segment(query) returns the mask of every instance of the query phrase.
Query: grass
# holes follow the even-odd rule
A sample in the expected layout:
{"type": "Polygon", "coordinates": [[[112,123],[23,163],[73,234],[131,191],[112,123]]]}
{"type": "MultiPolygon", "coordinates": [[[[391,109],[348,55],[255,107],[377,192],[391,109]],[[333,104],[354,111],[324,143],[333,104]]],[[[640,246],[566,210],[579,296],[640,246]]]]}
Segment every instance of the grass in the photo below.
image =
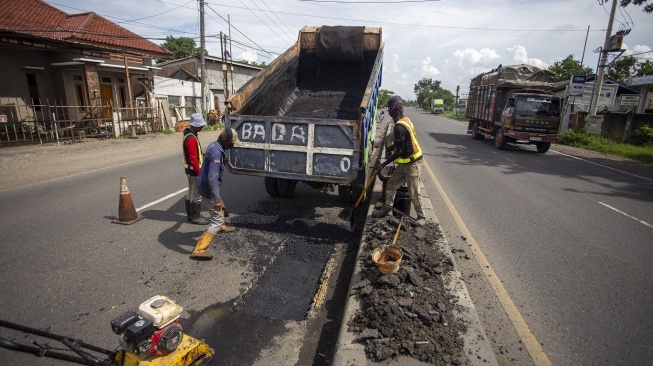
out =
{"type": "Polygon", "coordinates": [[[462,120],[467,121],[469,120],[466,118],[465,119],[465,114],[464,112],[456,113],[453,111],[444,111],[446,112],[442,113],[442,116],[458,120],[462,120]]]}
{"type": "Polygon", "coordinates": [[[604,153],[623,157],[650,164],[653,164],[653,145],[635,145],[623,143],[617,143],[598,135],[591,135],[583,131],[570,131],[560,139],[559,143],[567,145],[604,153]]]}

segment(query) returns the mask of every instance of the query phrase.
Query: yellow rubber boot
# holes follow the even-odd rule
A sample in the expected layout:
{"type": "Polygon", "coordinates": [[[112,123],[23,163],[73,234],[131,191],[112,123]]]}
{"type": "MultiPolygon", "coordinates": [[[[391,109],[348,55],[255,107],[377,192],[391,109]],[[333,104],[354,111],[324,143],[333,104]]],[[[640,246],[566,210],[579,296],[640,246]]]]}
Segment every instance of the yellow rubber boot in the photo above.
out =
{"type": "MultiPolygon", "coordinates": [[[[227,225],[223,223],[223,224],[219,230],[218,232],[223,233],[227,233],[232,232],[236,230],[234,227],[227,226],[227,225]]],[[[223,221],[224,223],[224,218],[227,216],[225,211],[224,208],[223,209],[221,212],[221,213],[223,217],[223,221]]]]}
{"type": "Polygon", "coordinates": [[[200,238],[197,243],[193,251],[190,256],[191,259],[210,260],[213,258],[213,255],[207,254],[206,251],[210,246],[214,235],[206,231],[205,231],[200,238]]]}

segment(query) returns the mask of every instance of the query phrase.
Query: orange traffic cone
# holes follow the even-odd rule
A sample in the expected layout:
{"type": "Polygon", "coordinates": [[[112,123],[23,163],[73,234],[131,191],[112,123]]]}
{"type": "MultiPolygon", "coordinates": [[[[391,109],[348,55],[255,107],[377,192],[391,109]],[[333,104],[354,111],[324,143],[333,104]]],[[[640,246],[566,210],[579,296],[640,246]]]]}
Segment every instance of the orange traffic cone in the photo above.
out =
{"type": "Polygon", "coordinates": [[[142,219],[143,219],[143,216],[137,215],[133,202],[131,195],[126,184],[126,180],[123,176],[120,179],[120,190],[119,211],[119,215],[117,219],[112,220],[112,223],[116,223],[120,224],[129,225],[142,219]]]}

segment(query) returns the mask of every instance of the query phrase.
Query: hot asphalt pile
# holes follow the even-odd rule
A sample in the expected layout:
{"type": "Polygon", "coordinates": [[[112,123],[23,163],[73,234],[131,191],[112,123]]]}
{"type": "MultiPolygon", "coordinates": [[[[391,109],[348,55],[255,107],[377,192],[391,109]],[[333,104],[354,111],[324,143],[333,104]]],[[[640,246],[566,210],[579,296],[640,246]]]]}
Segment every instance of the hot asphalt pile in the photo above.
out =
{"type": "Polygon", "coordinates": [[[461,318],[454,315],[465,310],[457,305],[455,297],[445,289],[445,276],[454,269],[454,264],[444,251],[443,239],[437,223],[430,221],[423,227],[412,226],[408,223],[403,223],[396,243],[403,251],[403,257],[397,273],[383,275],[371,258],[372,250],[391,243],[399,223],[397,218],[390,216],[384,219],[375,220],[368,223],[363,234],[361,253],[361,280],[351,287],[360,300],[360,309],[348,324],[349,330],[357,335],[356,340],[364,344],[366,356],[373,361],[382,361],[402,354],[434,365],[463,365],[468,363],[464,353],[464,342],[460,335],[468,329],[461,318]]]}

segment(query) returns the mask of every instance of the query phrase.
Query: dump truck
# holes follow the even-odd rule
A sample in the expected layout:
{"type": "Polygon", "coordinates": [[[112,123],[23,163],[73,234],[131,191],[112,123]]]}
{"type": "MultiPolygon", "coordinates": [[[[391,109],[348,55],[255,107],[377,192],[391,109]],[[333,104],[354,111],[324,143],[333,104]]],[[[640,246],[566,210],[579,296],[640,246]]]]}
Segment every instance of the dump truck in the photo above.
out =
{"type": "Polygon", "coordinates": [[[264,177],[265,189],[270,196],[292,197],[298,182],[303,182],[314,188],[337,187],[341,200],[348,201],[358,198],[369,177],[371,155],[374,144],[378,94],[381,84],[383,49],[381,28],[338,26],[305,27],[299,31],[298,41],[229,98],[226,103],[225,126],[236,130],[243,146],[231,148],[228,152],[226,166],[231,173],[264,177]]]}
{"type": "Polygon", "coordinates": [[[553,93],[554,73],[526,64],[506,66],[500,65],[495,69],[477,76],[471,80],[465,115],[469,120],[468,131],[474,140],[482,140],[486,137],[493,138],[496,149],[504,149],[507,143],[518,143],[535,144],[539,153],[546,153],[553,142],[560,138],[562,99],[553,93]]]}
{"type": "Polygon", "coordinates": [[[444,112],[444,100],[442,99],[432,99],[431,102],[431,113],[436,114],[440,114],[444,112]]]}

